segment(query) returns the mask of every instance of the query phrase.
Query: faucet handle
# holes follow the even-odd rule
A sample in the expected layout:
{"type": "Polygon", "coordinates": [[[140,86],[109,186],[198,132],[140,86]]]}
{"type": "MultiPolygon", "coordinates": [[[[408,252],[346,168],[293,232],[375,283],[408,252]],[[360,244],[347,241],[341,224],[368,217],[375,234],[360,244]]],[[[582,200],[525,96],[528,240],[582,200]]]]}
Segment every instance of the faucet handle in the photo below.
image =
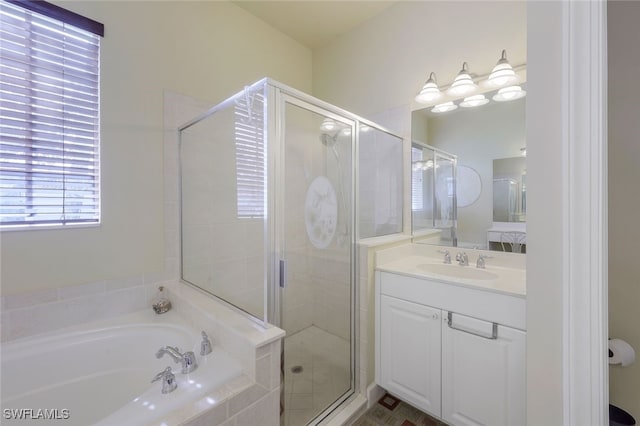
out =
{"type": "Polygon", "coordinates": [[[163,371],[157,374],[151,382],[152,383],[162,379],[162,388],[161,392],[164,394],[171,392],[177,388],[177,383],[175,379],[175,376],[172,371],[170,367],[166,367],[163,371]]]}
{"type": "Polygon", "coordinates": [[[202,338],[200,354],[202,356],[204,356],[212,352],[212,343],[207,334],[205,331],[201,331],[202,338]]]}
{"type": "Polygon", "coordinates": [[[478,257],[476,265],[477,268],[484,269],[485,267],[485,259],[489,259],[494,257],[491,256],[482,254],[481,252],[478,256],[478,257]]]}
{"type": "Polygon", "coordinates": [[[437,250],[438,253],[444,254],[444,258],[443,263],[447,264],[451,264],[451,258],[449,250],[445,250],[447,249],[443,250],[437,250]]]}

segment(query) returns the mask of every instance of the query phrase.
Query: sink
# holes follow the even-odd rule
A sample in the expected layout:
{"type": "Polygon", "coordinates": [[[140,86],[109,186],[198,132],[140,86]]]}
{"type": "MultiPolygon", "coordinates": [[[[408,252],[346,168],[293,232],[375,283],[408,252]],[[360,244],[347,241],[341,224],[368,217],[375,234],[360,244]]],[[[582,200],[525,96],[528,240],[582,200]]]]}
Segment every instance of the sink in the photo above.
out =
{"type": "Polygon", "coordinates": [[[497,279],[498,275],[488,271],[470,266],[461,266],[457,265],[440,263],[438,264],[421,264],[417,265],[418,269],[427,273],[448,276],[454,278],[481,280],[490,280],[497,279]]]}

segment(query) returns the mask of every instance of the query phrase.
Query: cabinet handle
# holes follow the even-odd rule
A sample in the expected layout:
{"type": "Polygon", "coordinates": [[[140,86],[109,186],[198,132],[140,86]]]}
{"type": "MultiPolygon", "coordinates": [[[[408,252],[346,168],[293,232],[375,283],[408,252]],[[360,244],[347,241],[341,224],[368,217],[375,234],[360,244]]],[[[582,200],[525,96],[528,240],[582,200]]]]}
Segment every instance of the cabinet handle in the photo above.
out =
{"type": "Polygon", "coordinates": [[[439,318],[438,314],[436,313],[435,312],[432,316],[433,319],[436,320],[439,318]]]}
{"type": "Polygon", "coordinates": [[[480,337],[487,339],[493,340],[497,339],[498,335],[498,324],[494,322],[492,324],[492,331],[491,335],[483,334],[472,331],[467,329],[459,328],[453,325],[453,318],[452,320],[453,313],[448,311],[447,318],[447,324],[451,329],[471,334],[480,337]]]}

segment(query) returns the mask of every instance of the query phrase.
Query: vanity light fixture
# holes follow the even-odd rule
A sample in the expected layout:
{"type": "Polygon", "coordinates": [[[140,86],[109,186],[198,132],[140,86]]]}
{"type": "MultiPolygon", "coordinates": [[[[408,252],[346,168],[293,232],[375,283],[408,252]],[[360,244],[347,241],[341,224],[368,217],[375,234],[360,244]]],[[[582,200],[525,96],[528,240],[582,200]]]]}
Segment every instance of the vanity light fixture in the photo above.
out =
{"type": "Polygon", "coordinates": [[[417,102],[426,104],[436,100],[443,96],[442,92],[440,91],[436,82],[436,77],[434,72],[431,72],[429,78],[424,85],[422,89],[415,98],[417,102]]]}
{"type": "Polygon", "coordinates": [[[340,134],[346,136],[350,136],[352,133],[351,127],[346,127],[340,131],[340,134]]]}
{"type": "Polygon", "coordinates": [[[479,95],[474,95],[464,98],[464,99],[459,105],[460,107],[469,108],[481,106],[486,104],[489,103],[489,99],[488,99],[482,94],[477,94],[479,95]]]}
{"type": "Polygon", "coordinates": [[[368,132],[371,128],[371,127],[365,124],[361,124],[359,128],[360,132],[368,132]]]}
{"type": "Polygon", "coordinates": [[[458,108],[458,106],[456,105],[451,101],[445,103],[439,104],[435,106],[431,109],[432,112],[437,113],[442,113],[452,111],[458,108]]]}
{"type": "Polygon", "coordinates": [[[519,80],[507,59],[506,50],[502,50],[501,58],[493,69],[487,80],[487,85],[491,87],[501,87],[507,85],[513,85],[519,80]]]}
{"type": "Polygon", "coordinates": [[[492,100],[499,102],[503,102],[510,101],[522,98],[526,95],[526,91],[524,91],[521,87],[516,85],[517,86],[511,86],[500,89],[497,94],[493,96],[492,100]]]}
{"type": "Polygon", "coordinates": [[[448,94],[455,96],[463,96],[469,94],[476,91],[477,87],[468,71],[468,66],[466,62],[464,62],[461,70],[456,77],[454,81],[448,91],[448,94]]]}
{"type": "Polygon", "coordinates": [[[337,128],[337,124],[336,123],[333,119],[329,118],[325,118],[320,126],[321,130],[326,131],[331,131],[337,128]]]}

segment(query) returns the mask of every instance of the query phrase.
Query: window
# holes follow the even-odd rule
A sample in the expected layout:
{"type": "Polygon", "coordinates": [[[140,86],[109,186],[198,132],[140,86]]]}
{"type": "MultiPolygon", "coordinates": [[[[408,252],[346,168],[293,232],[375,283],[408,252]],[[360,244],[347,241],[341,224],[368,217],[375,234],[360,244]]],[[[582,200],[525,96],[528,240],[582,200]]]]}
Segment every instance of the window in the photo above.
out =
{"type": "Polygon", "coordinates": [[[237,218],[252,218],[261,219],[265,217],[265,159],[266,155],[264,139],[264,95],[259,92],[249,93],[249,89],[245,89],[245,96],[237,99],[235,105],[235,128],[236,162],[237,214],[237,218]]]}
{"type": "Polygon", "coordinates": [[[100,38],[104,30],[101,24],[43,1],[1,0],[0,5],[0,225],[3,229],[24,226],[99,223],[100,217],[99,172],[99,60],[100,38]]]}

